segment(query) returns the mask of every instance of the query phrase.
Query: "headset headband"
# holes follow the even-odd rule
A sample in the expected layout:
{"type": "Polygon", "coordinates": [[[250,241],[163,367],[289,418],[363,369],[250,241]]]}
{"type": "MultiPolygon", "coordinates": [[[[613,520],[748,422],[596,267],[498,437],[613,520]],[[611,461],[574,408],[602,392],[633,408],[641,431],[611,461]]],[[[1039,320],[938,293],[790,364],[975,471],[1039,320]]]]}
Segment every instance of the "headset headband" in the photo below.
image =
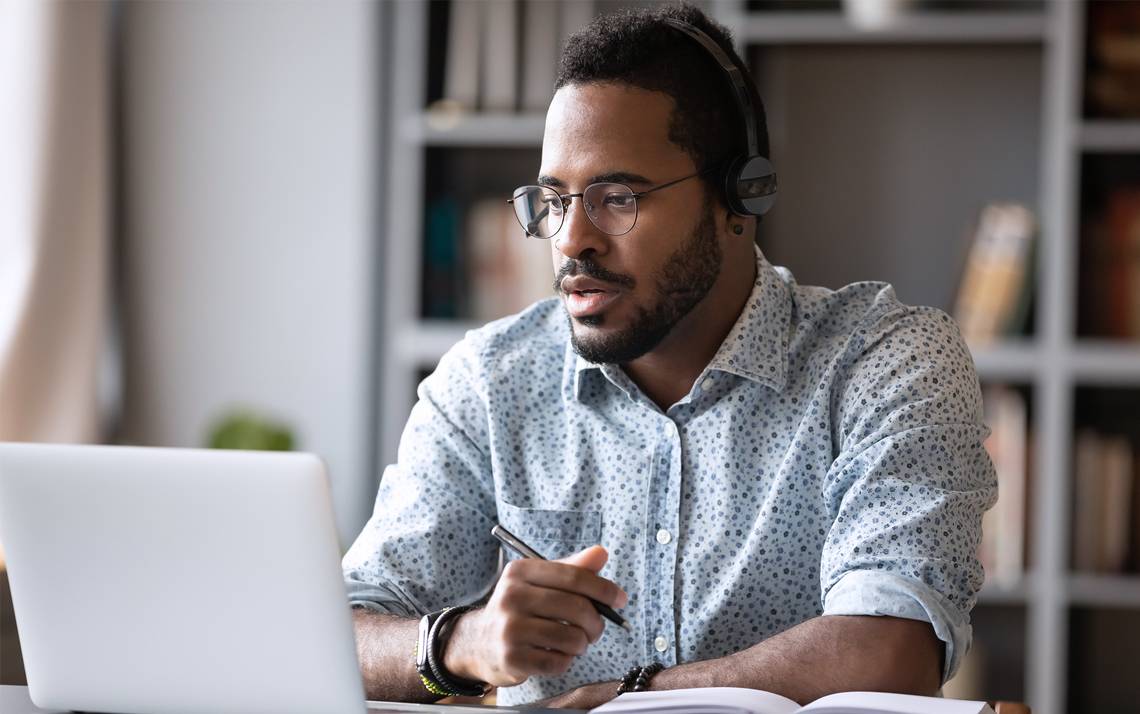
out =
{"type": "Polygon", "coordinates": [[[672,18],[664,18],[665,22],[699,42],[716,60],[726,74],[731,84],[744,120],[747,140],[747,156],[751,157],[760,155],[756,126],[754,106],[747,85],[739,67],[734,63],[717,43],[705,33],[690,23],[672,18]]]}

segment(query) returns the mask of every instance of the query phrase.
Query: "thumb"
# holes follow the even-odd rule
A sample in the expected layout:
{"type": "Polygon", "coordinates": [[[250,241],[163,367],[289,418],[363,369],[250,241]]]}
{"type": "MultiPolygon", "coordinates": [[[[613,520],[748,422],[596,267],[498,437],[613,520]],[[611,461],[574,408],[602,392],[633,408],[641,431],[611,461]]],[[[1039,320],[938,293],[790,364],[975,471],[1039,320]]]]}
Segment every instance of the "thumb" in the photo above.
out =
{"type": "Polygon", "coordinates": [[[556,561],[583,568],[592,572],[597,573],[604,566],[608,559],[608,553],[605,548],[599,545],[595,545],[556,561]]]}

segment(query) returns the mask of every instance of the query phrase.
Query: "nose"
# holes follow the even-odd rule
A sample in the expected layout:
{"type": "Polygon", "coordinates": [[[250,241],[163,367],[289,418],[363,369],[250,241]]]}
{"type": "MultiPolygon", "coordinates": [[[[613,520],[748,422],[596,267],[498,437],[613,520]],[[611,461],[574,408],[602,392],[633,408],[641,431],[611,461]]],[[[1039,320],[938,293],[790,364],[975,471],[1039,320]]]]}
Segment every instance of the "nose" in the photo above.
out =
{"type": "Polygon", "coordinates": [[[566,258],[579,259],[589,251],[597,255],[604,255],[608,250],[610,237],[596,227],[586,213],[581,196],[572,200],[567,208],[564,224],[555,236],[555,246],[566,258]]]}

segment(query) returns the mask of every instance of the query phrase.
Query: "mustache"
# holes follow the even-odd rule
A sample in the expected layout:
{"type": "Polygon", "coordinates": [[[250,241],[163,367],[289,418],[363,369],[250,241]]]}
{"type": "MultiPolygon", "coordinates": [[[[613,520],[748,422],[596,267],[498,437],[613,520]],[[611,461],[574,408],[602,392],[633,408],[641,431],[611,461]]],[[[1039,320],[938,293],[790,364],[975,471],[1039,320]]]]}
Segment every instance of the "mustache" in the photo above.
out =
{"type": "Polygon", "coordinates": [[[561,282],[567,277],[581,275],[601,281],[616,284],[628,289],[635,288],[635,280],[630,276],[612,272],[604,268],[591,259],[568,259],[558,268],[553,284],[553,290],[561,293],[561,282]]]}

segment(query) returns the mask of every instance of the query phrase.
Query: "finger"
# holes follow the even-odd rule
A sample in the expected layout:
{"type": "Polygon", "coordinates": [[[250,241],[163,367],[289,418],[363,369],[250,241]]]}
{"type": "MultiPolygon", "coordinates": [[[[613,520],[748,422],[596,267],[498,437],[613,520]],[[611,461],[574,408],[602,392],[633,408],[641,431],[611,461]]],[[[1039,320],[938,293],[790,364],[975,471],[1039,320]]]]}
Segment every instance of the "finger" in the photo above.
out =
{"type": "MultiPolygon", "coordinates": [[[[599,640],[605,627],[592,602],[580,595],[550,588],[534,585],[516,576],[508,582],[502,579],[496,589],[496,607],[501,608],[509,619],[517,625],[529,617],[542,618],[575,626],[582,630],[590,642],[599,640]]],[[[516,632],[507,636],[511,641],[521,641],[516,632]]]]}
{"type": "Polygon", "coordinates": [[[590,571],[596,573],[604,566],[608,559],[608,553],[605,548],[599,545],[595,545],[556,561],[580,567],[590,571]]]}
{"type": "Polygon", "coordinates": [[[529,653],[530,665],[528,669],[531,673],[551,675],[565,674],[573,662],[573,657],[557,652],[536,647],[531,649],[529,653]]]}
{"type": "Polygon", "coordinates": [[[617,608],[624,607],[628,601],[628,596],[620,587],[611,581],[585,569],[559,561],[518,560],[508,564],[512,577],[520,577],[528,583],[542,587],[560,590],[590,598],[617,608]]]}
{"type": "Polygon", "coordinates": [[[586,652],[590,643],[589,635],[581,628],[573,624],[560,622],[540,617],[533,617],[527,619],[523,626],[525,629],[524,640],[529,645],[558,652],[570,656],[580,656],[586,652]]]}
{"type": "Polygon", "coordinates": [[[585,597],[563,591],[532,586],[533,590],[526,593],[528,603],[527,610],[531,615],[553,621],[566,623],[583,631],[590,642],[595,642],[600,638],[604,630],[604,622],[592,603],[585,597]]]}

